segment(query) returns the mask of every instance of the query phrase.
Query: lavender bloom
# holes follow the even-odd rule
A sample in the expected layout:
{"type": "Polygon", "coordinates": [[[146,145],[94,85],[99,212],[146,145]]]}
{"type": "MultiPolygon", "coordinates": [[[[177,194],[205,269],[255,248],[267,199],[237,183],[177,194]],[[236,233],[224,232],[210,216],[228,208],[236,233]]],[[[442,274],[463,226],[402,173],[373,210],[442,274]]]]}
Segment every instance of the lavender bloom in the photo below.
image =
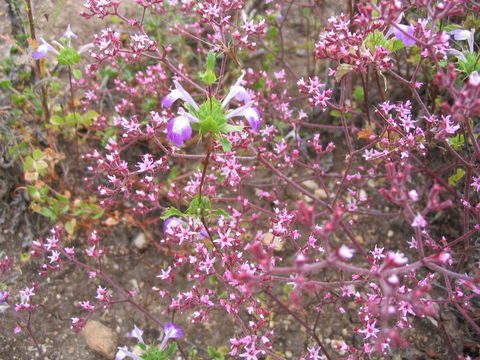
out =
{"type": "Polygon", "coordinates": [[[397,24],[397,27],[393,27],[393,33],[396,38],[402,41],[405,46],[409,46],[415,44],[415,39],[413,38],[414,30],[413,26],[409,25],[397,24]]]}
{"type": "Polygon", "coordinates": [[[61,38],[72,39],[72,38],[76,39],[78,37],[71,29],[70,23],[69,25],[68,23],[66,31],[62,36],[61,38]]]}
{"type": "Polygon", "coordinates": [[[469,50],[472,54],[474,51],[474,39],[475,29],[468,30],[462,29],[457,29],[450,32],[450,34],[452,34],[455,40],[460,41],[467,40],[469,46],[469,50]]]}
{"type": "Polygon", "coordinates": [[[242,83],[244,75],[242,72],[242,75],[238,78],[236,82],[231,88],[229,92],[222,102],[222,107],[226,108],[225,107],[234,97],[238,100],[243,102],[246,103],[251,101],[251,97],[243,86],[241,86],[241,81],[242,83]]]}
{"type": "Polygon", "coordinates": [[[229,112],[226,117],[227,119],[238,116],[242,116],[246,118],[253,131],[258,132],[262,122],[259,111],[253,106],[253,102],[249,94],[245,88],[240,84],[243,80],[244,74],[243,72],[242,75],[238,78],[236,82],[231,88],[229,92],[225,98],[222,102],[222,107],[226,107],[226,106],[234,97],[238,100],[244,102],[244,105],[240,107],[229,112]]]}
{"type": "Polygon", "coordinates": [[[253,131],[257,132],[261,125],[262,121],[258,110],[254,107],[252,105],[253,102],[250,102],[234,110],[227,114],[226,118],[229,119],[234,117],[241,116],[245,117],[251,127],[253,131]]]}
{"type": "Polygon", "coordinates": [[[178,81],[174,80],[175,89],[173,90],[163,98],[161,105],[168,108],[171,107],[176,100],[181,99],[186,102],[196,110],[200,109],[199,108],[197,104],[186,90],[182,87],[178,81]]]}
{"type": "Polygon", "coordinates": [[[190,123],[190,118],[186,114],[182,114],[170,120],[167,127],[167,136],[170,141],[176,145],[181,146],[183,145],[185,141],[189,140],[192,136],[192,129],[190,123]]]}
{"type": "Polygon", "coordinates": [[[116,355],[114,360],[121,360],[128,356],[129,357],[136,360],[143,360],[141,357],[129,351],[127,347],[125,346],[123,347],[119,347],[116,355]]]}
{"type": "Polygon", "coordinates": [[[38,60],[42,58],[45,58],[48,52],[50,52],[54,53],[58,55],[59,54],[57,50],[43,39],[42,37],[41,39],[42,43],[32,54],[32,56],[34,60],[38,60]]]}
{"type": "Polygon", "coordinates": [[[164,337],[161,344],[160,345],[160,350],[166,349],[165,348],[165,347],[169,339],[174,338],[179,338],[183,336],[183,330],[178,326],[172,323],[166,323],[163,328],[164,330],[164,337]]]}
{"type": "Polygon", "coordinates": [[[178,338],[183,337],[184,334],[182,328],[172,323],[167,323],[164,325],[165,337],[172,338],[178,338]]]}
{"type": "Polygon", "coordinates": [[[134,338],[132,337],[136,338],[140,343],[146,344],[145,343],[143,339],[142,336],[144,332],[144,331],[139,328],[135,325],[133,330],[129,333],[129,337],[134,338]]]}

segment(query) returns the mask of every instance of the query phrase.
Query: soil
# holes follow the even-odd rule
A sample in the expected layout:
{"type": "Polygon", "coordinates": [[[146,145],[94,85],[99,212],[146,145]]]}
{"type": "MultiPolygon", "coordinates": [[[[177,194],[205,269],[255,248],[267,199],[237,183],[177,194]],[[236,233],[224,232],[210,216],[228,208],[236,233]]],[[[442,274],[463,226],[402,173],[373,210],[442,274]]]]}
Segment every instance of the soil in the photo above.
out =
{"type": "MultiPolygon", "coordinates": [[[[88,274],[77,269],[68,268],[58,274],[52,275],[40,282],[36,298],[40,300],[39,309],[35,313],[33,322],[38,339],[46,351],[46,359],[55,360],[69,359],[100,360],[105,358],[92,352],[86,345],[81,335],[70,330],[71,317],[83,315],[77,302],[94,298],[96,285],[94,281],[88,281],[88,274]]],[[[142,253],[132,245],[132,240],[143,230],[120,224],[105,235],[104,245],[110,248],[108,259],[104,265],[107,273],[127,289],[136,290],[141,294],[139,301],[163,321],[173,321],[170,317],[161,314],[165,304],[150,290],[155,284],[155,275],[168,263],[169,255],[158,251],[152,244],[142,253]]],[[[29,202],[18,188],[24,183],[20,163],[0,167],[0,257],[7,256],[18,259],[20,253],[26,253],[32,241],[46,235],[52,225],[44,218],[28,210],[29,202]]],[[[48,40],[60,37],[69,23],[78,37],[77,44],[90,43],[93,34],[105,26],[103,21],[93,19],[87,22],[78,15],[82,8],[82,0],[58,1],[34,1],[38,36],[48,40]]],[[[440,333],[434,319],[416,319],[417,328],[407,331],[410,346],[395,353],[391,358],[396,360],[451,359],[444,335],[440,333]]],[[[216,347],[229,346],[229,339],[235,335],[235,326],[226,319],[223,314],[212,312],[209,325],[177,323],[188,330],[189,337],[182,341],[185,348],[195,345],[201,357],[209,358],[205,344],[216,347]]],[[[95,318],[118,334],[118,345],[133,345],[133,341],[124,337],[135,325],[146,330],[145,339],[154,344],[160,332],[138,311],[127,305],[118,304],[95,318]]],[[[344,340],[350,343],[359,343],[352,330],[358,323],[356,309],[346,302],[347,313],[340,317],[335,309],[326,309],[319,318],[317,330],[319,337],[328,345],[338,344],[344,340]]],[[[276,307],[276,316],[271,322],[277,333],[274,349],[284,354],[286,358],[297,358],[304,350],[310,339],[292,318],[276,307]]],[[[0,360],[16,360],[35,359],[38,355],[29,336],[25,332],[14,335],[15,319],[1,316],[0,349],[0,360]]],[[[386,223],[384,219],[372,221],[369,217],[363,224],[363,236],[357,241],[395,248],[395,243],[404,241],[412,235],[405,232],[405,224],[396,222],[386,223]]],[[[459,352],[475,356],[479,355],[478,339],[469,334],[466,326],[452,310],[446,309],[443,316],[444,328],[454,341],[453,347],[459,352]]],[[[37,281],[38,263],[34,260],[28,260],[17,265],[10,277],[13,284],[11,289],[14,294],[33,281],[37,281]]],[[[2,34],[10,33],[5,2],[0,2],[0,30],[2,34]]],[[[131,12],[138,10],[132,0],[121,3],[131,12]]],[[[146,236],[151,240],[158,238],[160,231],[151,230],[146,236]]],[[[5,53],[8,40],[0,41],[0,52],[5,53]]],[[[186,288],[190,283],[186,280],[179,283],[186,288]]],[[[338,158],[334,163],[341,167],[342,161],[338,158]]],[[[71,239],[73,245],[81,241],[77,239],[71,239]]],[[[300,49],[298,57],[304,56],[300,49]]]]}

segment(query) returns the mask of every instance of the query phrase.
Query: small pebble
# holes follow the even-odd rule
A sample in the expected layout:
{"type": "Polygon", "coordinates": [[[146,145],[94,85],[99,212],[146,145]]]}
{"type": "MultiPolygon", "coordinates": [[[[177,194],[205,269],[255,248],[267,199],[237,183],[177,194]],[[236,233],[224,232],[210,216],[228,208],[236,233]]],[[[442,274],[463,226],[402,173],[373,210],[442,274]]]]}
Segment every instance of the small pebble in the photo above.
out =
{"type": "Polygon", "coordinates": [[[114,359],[116,353],[117,347],[117,337],[115,332],[101,323],[95,320],[89,320],[81,332],[82,336],[83,336],[88,347],[94,352],[101,355],[105,358],[110,359],[114,359]]]}

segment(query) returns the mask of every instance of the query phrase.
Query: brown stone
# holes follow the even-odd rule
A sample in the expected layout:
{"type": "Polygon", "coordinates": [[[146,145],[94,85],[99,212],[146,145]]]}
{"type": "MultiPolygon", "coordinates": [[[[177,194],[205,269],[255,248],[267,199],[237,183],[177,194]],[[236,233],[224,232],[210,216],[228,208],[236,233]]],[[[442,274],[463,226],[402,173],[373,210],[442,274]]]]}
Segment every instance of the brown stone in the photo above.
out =
{"type": "Polygon", "coordinates": [[[91,350],[99,354],[108,359],[114,359],[116,353],[117,347],[117,337],[115,332],[101,323],[95,320],[91,320],[87,322],[87,323],[81,333],[84,338],[87,345],[91,350]]]}

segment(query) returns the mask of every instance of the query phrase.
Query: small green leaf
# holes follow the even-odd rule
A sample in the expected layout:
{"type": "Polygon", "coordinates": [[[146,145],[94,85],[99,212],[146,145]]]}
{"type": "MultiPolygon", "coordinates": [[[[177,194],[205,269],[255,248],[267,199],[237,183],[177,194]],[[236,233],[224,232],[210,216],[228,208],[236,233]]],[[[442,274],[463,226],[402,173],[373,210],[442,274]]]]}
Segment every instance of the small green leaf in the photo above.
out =
{"type": "Polygon", "coordinates": [[[202,80],[206,85],[210,85],[214,84],[217,80],[217,78],[213,71],[205,71],[204,73],[200,73],[199,75],[202,80]]]}
{"type": "Polygon", "coordinates": [[[172,342],[170,346],[168,348],[165,354],[166,354],[166,357],[170,357],[176,353],[178,348],[177,343],[173,342],[172,342]]]}
{"type": "Polygon", "coordinates": [[[221,131],[223,133],[239,132],[243,130],[243,126],[239,125],[235,125],[227,124],[227,123],[222,126],[221,131]]]}
{"type": "Polygon", "coordinates": [[[34,160],[39,160],[42,156],[43,154],[41,150],[40,149],[36,149],[32,152],[32,156],[34,160]]]}
{"type": "Polygon", "coordinates": [[[51,117],[50,122],[53,125],[59,126],[64,124],[65,123],[65,119],[63,117],[56,115],[55,115],[51,117]]]}
{"type": "Polygon", "coordinates": [[[8,90],[11,86],[12,84],[10,80],[6,79],[2,79],[1,81],[0,79],[0,88],[4,90],[8,90]]]}
{"type": "Polygon", "coordinates": [[[58,55],[57,57],[59,64],[69,66],[74,65],[80,62],[81,61],[81,57],[80,55],[75,49],[71,48],[65,48],[60,50],[58,55]]]}
{"type": "Polygon", "coordinates": [[[465,171],[463,169],[459,168],[460,169],[457,169],[456,173],[448,178],[448,184],[454,187],[457,186],[459,182],[463,177],[465,175],[465,171]]]}
{"type": "Polygon", "coordinates": [[[165,220],[171,217],[183,217],[186,215],[179,210],[173,207],[169,207],[171,208],[167,208],[163,213],[161,217],[162,220],[165,220]]]}
{"type": "Polygon", "coordinates": [[[77,80],[82,79],[83,75],[81,71],[82,70],[76,69],[75,68],[72,72],[73,77],[77,80]]]}
{"type": "Polygon", "coordinates": [[[57,217],[49,208],[43,207],[40,210],[40,214],[46,217],[52,219],[50,220],[54,221],[58,218],[57,217]]]}
{"type": "Polygon", "coordinates": [[[41,200],[41,195],[38,189],[33,186],[29,186],[29,184],[26,188],[29,196],[31,200],[37,200],[35,201],[41,200]]]}
{"type": "Polygon", "coordinates": [[[220,143],[225,153],[226,152],[231,152],[231,143],[227,137],[221,137],[219,140],[220,143]]]}
{"type": "Polygon", "coordinates": [[[456,150],[458,150],[463,147],[463,146],[465,143],[465,139],[463,135],[462,134],[458,134],[448,139],[448,143],[456,150]]]}
{"type": "Polygon", "coordinates": [[[211,72],[212,74],[215,70],[216,54],[216,53],[212,51],[210,51],[208,52],[206,68],[206,72],[211,72]]]}

